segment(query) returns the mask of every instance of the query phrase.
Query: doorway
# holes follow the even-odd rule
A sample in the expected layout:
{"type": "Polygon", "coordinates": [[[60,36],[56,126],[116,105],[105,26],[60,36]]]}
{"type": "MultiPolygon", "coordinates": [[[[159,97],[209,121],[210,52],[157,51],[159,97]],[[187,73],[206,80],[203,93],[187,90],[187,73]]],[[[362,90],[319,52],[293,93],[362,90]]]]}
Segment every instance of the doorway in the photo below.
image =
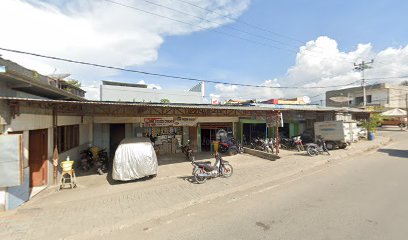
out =
{"type": "Polygon", "coordinates": [[[30,179],[30,187],[35,187],[42,186],[47,184],[47,170],[48,148],[48,129],[42,129],[40,130],[33,130],[29,131],[29,157],[30,179]]]}
{"type": "Polygon", "coordinates": [[[125,138],[125,124],[110,124],[110,144],[109,142],[110,150],[110,159],[113,159],[113,157],[117,148],[122,140],[125,138]]]}
{"type": "Polygon", "coordinates": [[[266,125],[265,123],[244,123],[243,126],[243,142],[249,144],[257,138],[261,138],[262,139],[266,137],[267,130],[266,125]]]}

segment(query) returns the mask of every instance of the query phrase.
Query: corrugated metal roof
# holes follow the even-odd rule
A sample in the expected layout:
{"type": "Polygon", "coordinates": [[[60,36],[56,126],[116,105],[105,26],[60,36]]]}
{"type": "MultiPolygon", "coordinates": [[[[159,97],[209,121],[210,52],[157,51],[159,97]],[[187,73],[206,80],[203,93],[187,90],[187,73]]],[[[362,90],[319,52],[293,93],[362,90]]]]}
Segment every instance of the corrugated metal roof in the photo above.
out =
{"type": "Polygon", "coordinates": [[[4,59],[0,57],[0,65],[4,65],[6,69],[6,73],[0,73],[0,77],[10,82],[17,82],[19,83],[24,82],[28,84],[33,85],[29,88],[25,88],[24,92],[28,92],[32,94],[39,93],[48,97],[54,96],[58,96],[58,98],[72,99],[81,101],[85,100],[83,97],[76,95],[58,88],[57,81],[53,78],[39,74],[35,71],[26,68],[16,63],[9,60],[4,59]]]}
{"type": "Polygon", "coordinates": [[[164,103],[131,102],[97,101],[80,101],[82,102],[74,101],[43,99],[17,98],[13,97],[0,97],[0,99],[6,100],[10,100],[24,102],[34,102],[57,103],[65,104],[84,105],[103,105],[126,106],[132,106],[153,107],[176,108],[204,109],[236,110],[259,111],[271,110],[282,111],[289,111],[293,110],[300,111],[323,111],[346,112],[368,112],[361,109],[351,108],[324,107],[313,105],[298,106],[294,105],[283,105],[261,104],[253,106],[245,106],[223,105],[197,104],[186,104],[164,103]]]}

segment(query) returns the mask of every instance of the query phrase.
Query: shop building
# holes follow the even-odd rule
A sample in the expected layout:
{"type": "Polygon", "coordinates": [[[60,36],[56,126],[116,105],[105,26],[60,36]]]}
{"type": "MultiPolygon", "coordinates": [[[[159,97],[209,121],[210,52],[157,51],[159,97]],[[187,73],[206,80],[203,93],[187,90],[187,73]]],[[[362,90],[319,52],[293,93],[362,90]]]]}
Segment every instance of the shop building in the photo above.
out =
{"type": "Polygon", "coordinates": [[[24,68],[14,63],[0,59],[0,65],[6,66],[6,73],[0,73],[0,140],[5,151],[0,158],[0,176],[8,176],[0,178],[0,209],[12,209],[28,200],[32,193],[54,184],[58,176],[56,170],[59,162],[53,161],[53,153],[56,145],[59,153],[59,161],[65,160],[68,156],[73,160],[79,160],[79,152],[91,146],[105,148],[112,157],[121,140],[127,137],[147,136],[155,139],[158,146],[158,155],[180,152],[180,146],[189,140],[194,151],[209,151],[211,142],[216,139],[216,132],[222,128],[242,142],[243,136],[275,136],[275,127],[270,126],[282,115],[283,124],[279,126],[279,131],[289,136],[293,136],[313,125],[314,121],[333,120],[338,113],[350,113],[355,117],[365,116],[362,110],[310,107],[301,107],[268,104],[253,106],[239,106],[192,104],[129,102],[85,101],[80,89],[76,89],[79,95],[60,89],[57,80],[24,68]]]}
{"type": "MultiPolygon", "coordinates": [[[[55,145],[59,147],[60,161],[69,156],[74,160],[79,160],[79,152],[92,145],[105,148],[112,157],[121,140],[127,137],[145,136],[154,138],[158,146],[158,155],[176,153],[180,151],[180,145],[184,144],[189,140],[194,151],[209,151],[211,142],[215,139],[218,130],[223,129],[241,141],[251,125],[250,134],[264,136],[275,137],[275,127],[271,127],[271,118],[280,118],[280,112],[283,117],[283,125],[279,128],[284,134],[293,135],[299,134],[302,130],[314,125],[314,121],[333,120],[338,114],[339,109],[332,108],[308,109],[275,108],[258,106],[241,106],[173,104],[136,103],[89,101],[76,101],[7,97],[1,97],[0,102],[2,107],[1,112],[3,116],[8,116],[8,120],[3,123],[3,134],[22,133],[24,149],[24,165],[27,172],[22,184],[27,184],[32,187],[39,185],[44,186],[53,184],[55,178],[53,174],[52,153],[55,145]],[[29,149],[32,141],[41,143],[41,160],[38,164],[42,166],[40,183],[34,179],[34,174],[29,175],[31,169],[38,169],[37,163],[32,159],[38,153],[38,149],[29,149]]],[[[13,187],[9,187],[7,190],[8,200],[13,192],[13,187]]],[[[17,204],[7,206],[8,210],[17,204]]],[[[15,187],[21,188],[21,185],[15,187]]]]}
{"type": "MultiPolygon", "coordinates": [[[[92,129],[88,118],[77,115],[54,115],[54,109],[50,107],[39,109],[28,106],[19,106],[5,100],[0,100],[0,140],[3,153],[0,159],[0,209],[13,209],[29,199],[32,194],[53,183],[53,171],[52,158],[54,146],[57,145],[61,153],[60,158],[69,155],[74,156],[78,151],[91,142],[92,129]]],[[[25,68],[13,62],[0,58],[0,65],[5,70],[0,73],[0,98],[41,99],[76,101],[83,101],[85,91],[74,87],[69,91],[63,90],[67,85],[57,79],[41,75],[34,71],[25,68]]]]}

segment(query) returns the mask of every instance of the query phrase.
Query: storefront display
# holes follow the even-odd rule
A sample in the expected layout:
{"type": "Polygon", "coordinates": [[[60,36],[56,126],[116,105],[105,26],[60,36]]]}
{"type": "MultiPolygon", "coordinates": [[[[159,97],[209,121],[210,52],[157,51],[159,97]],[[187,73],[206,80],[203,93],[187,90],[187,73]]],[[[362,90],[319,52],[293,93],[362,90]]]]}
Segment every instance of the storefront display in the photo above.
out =
{"type": "Polygon", "coordinates": [[[154,141],[158,154],[176,153],[180,152],[180,147],[182,144],[182,127],[146,127],[142,129],[144,131],[143,135],[150,138],[154,141]]]}
{"type": "Polygon", "coordinates": [[[228,134],[232,136],[233,134],[232,132],[233,128],[232,123],[202,123],[200,124],[201,132],[201,151],[210,151],[211,149],[211,145],[213,141],[216,141],[216,136],[217,132],[221,129],[224,129],[228,134]]]}

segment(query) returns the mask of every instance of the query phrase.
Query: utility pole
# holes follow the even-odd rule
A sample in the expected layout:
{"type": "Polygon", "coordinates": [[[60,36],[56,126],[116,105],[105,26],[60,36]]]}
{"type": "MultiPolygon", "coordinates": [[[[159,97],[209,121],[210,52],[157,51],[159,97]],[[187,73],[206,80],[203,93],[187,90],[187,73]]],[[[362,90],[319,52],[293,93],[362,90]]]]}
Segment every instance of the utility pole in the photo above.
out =
{"type": "Polygon", "coordinates": [[[362,62],[358,64],[354,63],[354,70],[362,73],[362,79],[363,95],[363,102],[364,110],[366,107],[366,96],[365,81],[365,77],[364,73],[365,69],[368,69],[373,68],[368,64],[373,64],[374,60],[372,59],[371,61],[366,63],[367,62],[363,61],[362,62]]]}

